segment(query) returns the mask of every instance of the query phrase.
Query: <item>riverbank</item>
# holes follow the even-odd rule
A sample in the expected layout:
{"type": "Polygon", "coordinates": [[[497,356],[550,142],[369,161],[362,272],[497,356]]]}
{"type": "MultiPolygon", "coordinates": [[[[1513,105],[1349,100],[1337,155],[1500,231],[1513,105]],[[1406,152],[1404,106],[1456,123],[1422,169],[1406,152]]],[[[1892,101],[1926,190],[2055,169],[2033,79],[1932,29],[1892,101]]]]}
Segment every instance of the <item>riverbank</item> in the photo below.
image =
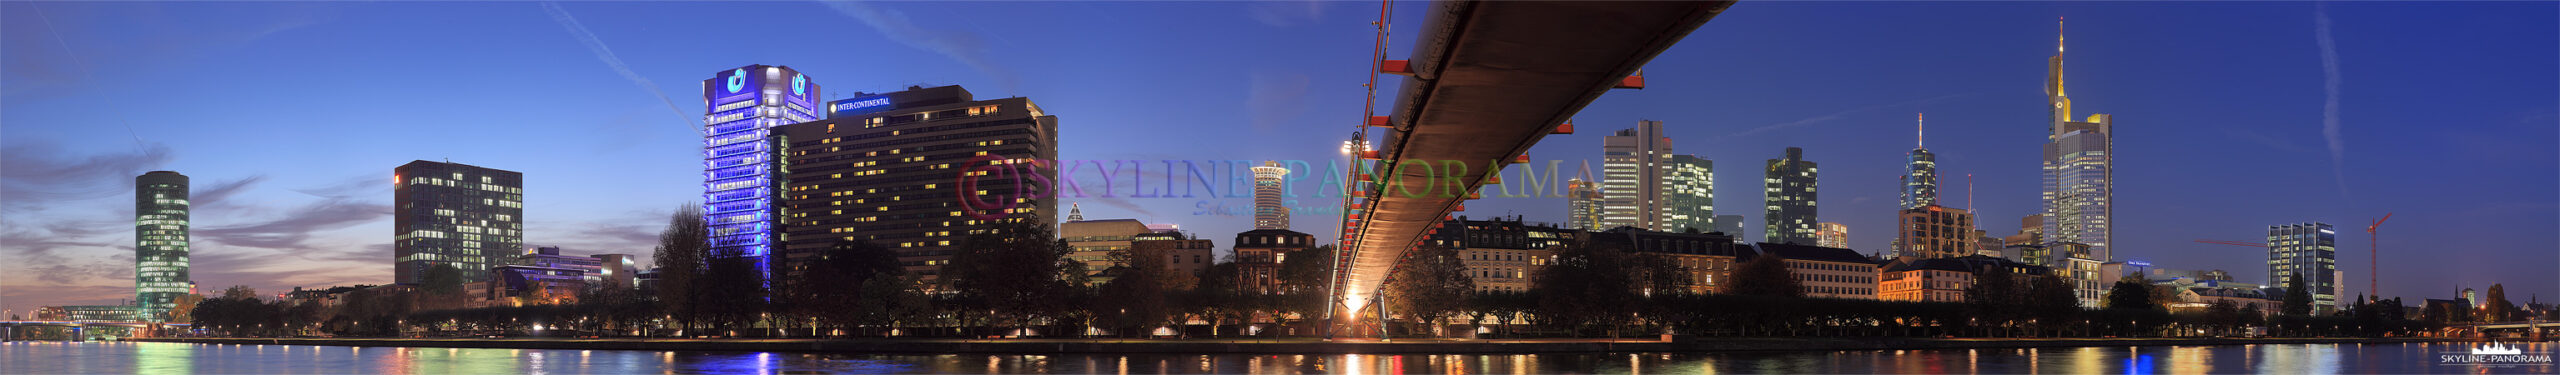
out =
{"type": "Polygon", "coordinates": [[[1282,339],[1259,340],[1249,339],[1018,339],[994,340],[936,339],[755,339],[569,338],[141,338],[128,341],[250,345],[293,345],[464,348],[677,351],[731,351],[913,354],[1004,353],[1216,353],[1295,354],[1451,353],[1512,354],[1537,353],[1813,351],[1903,350],[2291,344],[2389,344],[2464,341],[2448,339],[2277,338],[2129,338],[1965,339],[1943,338],[1700,338],[1683,342],[1595,339],[1468,340],[1444,339],[1356,340],[1282,339]]]}

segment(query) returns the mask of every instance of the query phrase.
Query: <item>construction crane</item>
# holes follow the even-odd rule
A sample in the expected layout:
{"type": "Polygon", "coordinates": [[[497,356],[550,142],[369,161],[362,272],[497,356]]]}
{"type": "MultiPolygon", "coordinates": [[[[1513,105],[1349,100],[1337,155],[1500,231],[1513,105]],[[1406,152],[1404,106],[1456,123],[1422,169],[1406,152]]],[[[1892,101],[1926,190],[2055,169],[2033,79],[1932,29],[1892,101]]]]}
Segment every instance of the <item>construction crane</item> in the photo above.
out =
{"type": "Polygon", "coordinates": [[[2378,227],[2390,218],[2393,214],[2387,212],[2385,216],[2374,220],[2368,227],[2370,252],[2369,269],[2369,294],[2379,299],[2378,288],[2378,227]]]}

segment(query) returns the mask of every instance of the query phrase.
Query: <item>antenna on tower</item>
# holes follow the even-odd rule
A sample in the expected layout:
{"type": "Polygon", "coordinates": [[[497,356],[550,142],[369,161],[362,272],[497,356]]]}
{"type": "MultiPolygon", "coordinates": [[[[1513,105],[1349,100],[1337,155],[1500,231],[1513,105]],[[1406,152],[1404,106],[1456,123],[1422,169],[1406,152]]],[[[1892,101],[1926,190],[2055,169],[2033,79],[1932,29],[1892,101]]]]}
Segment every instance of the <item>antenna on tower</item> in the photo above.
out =
{"type": "Polygon", "coordinates": [[[1918,140],[1917,145],[1921,148],[1925,148],[1925,113],[1919,113],[1918,120],[1918,140]]]}

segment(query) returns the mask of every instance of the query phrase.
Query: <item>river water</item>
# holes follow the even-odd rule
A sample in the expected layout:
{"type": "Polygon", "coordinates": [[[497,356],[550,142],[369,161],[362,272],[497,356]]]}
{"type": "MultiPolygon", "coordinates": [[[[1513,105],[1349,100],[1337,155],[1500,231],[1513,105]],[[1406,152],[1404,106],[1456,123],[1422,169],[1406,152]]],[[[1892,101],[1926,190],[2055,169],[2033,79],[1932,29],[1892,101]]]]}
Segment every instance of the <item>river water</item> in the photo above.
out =
{"type": "MultiPolygon", "coordinates": [[[[2443,364],[2442,354],[2469,354],[2467,344],[2340,344],[1810,352],[1742,353],[1581,353],[1509,355],[1454,354],[1336,355],[1142,354],[989,355],[985,354],[907,355],[480,349],[90,342],[0,342],[0,374],[192,373],[197,374],[339,374],[343,373],[580,374],[701,373],[738,374],[877,373],[976,374],[980,373],[1251,374],[1337,373],[1344,374],[1442,373],[1447,374],[1648,373],[1708,374],[1733,373],[2054,373],[2066,374],[2189,373],[2331,374],[2336,373],[2553,373],[2552,364],[2443,364]]],[[[2550,343],[2514,344],[2526,354],[2550,356],[2554,348],[2550,343]]]]}

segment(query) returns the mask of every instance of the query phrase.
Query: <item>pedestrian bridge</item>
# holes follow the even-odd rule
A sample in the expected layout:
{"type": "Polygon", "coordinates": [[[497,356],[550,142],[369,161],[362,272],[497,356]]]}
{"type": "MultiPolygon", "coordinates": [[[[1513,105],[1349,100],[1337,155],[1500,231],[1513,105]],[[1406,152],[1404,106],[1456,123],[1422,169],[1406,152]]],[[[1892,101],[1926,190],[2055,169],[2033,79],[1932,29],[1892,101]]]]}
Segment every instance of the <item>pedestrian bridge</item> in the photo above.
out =
{"type": "MultiPolygon", "coordinates": [[[[1390,127],[1376,149],[1373,183],[1360,189],[1345,216],[1345,231],[1331,285],[1340,308],[1359,309],[1372,302],[1400,259],[1477,188],[1497,182],[1493,175],[1613,87],[1641,86],[1641,77],[1630,77],[1650,60],[1732,5],[1733,1],[1678,2],[1658,1],[1588,2],[1511,1],[1443,1],[1432,4],[1412,54],[1401,64],[1381,64],[1383,69],[1410,76],[1396,93],[1386,122],[1372,120],[1370,125],[1390,127]]],[[[1708,74],[1702,67],[1683,67],[1681,71],[1708,74]]]]}

